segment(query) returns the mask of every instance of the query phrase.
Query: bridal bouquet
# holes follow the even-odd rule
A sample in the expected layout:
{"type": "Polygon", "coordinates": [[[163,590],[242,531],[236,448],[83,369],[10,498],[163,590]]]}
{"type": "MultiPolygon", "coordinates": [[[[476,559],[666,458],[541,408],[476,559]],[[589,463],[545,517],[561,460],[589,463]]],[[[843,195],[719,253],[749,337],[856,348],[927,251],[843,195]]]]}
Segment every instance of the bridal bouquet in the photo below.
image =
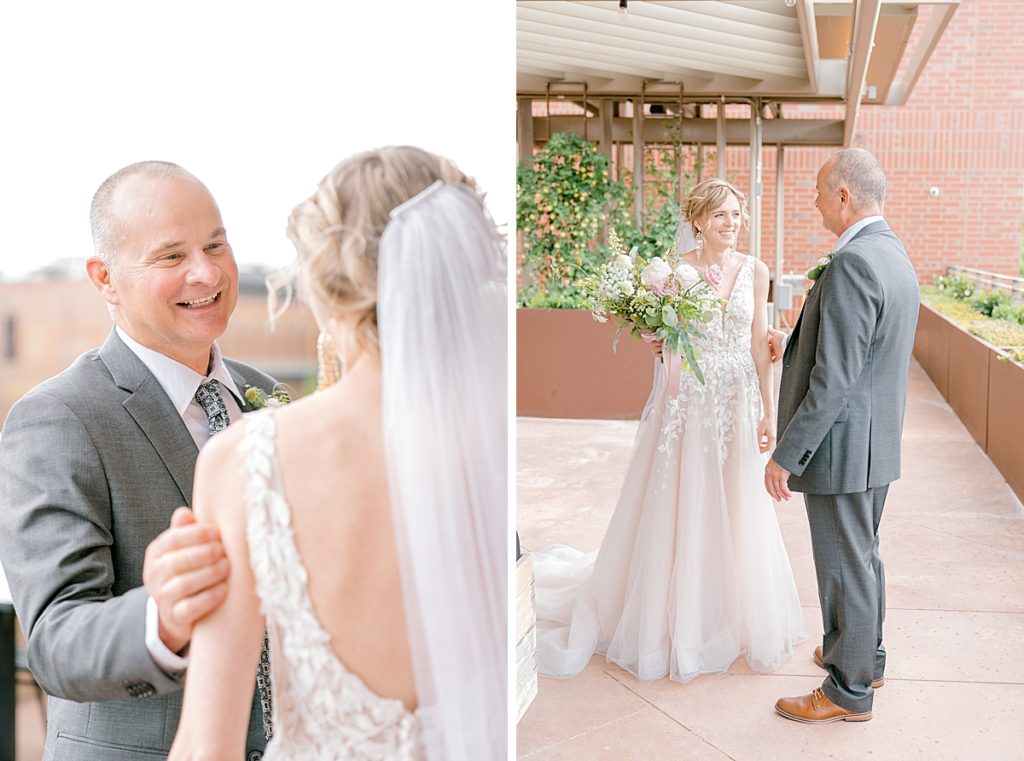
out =
{"type": "Polygon", "coordinates": [[[664,348],[680,356],[683,368],[692,372],[701,384],[704,380],[699,364],[699,350],[694,344],[694,339],[703,335],[702,329],[722,306],[721,300],[715,296],[710,284],[689,264],[676,260],[672,251],[647,259],[635,245],[628,253],[618,235],[613,230],[609,236],[614,255],[593,275],[583,280],[581,284],[591,303],[591,314],[596,321],[603,323],[611,316],[621,322],[613,340],[613,352],[623,329],[629,328],[631,333],[664,341],[664,348]]]}

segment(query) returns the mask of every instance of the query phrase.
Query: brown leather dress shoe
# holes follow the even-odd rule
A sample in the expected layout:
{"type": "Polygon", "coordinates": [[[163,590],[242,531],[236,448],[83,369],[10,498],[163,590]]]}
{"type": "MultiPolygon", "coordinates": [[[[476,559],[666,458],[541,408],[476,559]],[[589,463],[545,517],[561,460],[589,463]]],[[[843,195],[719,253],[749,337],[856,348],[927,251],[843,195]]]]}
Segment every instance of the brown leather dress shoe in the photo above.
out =
{"type": "MultiPolygon", "coordinates": [[[[815,648],[813,654],[813,658],[815,662],[820,668],[825,669],[825,665],[823,659],[823,649],[821,645],[815,648]]],[[[870,686],[874,689],[879,689],[885,685],[885,680],[884,677],[871,681],[870,686]]]]}
{"type": "Polygon", "coordinates": [[[791,698],[782,698],[778,700],[775,706],[777,712],[785,718],[804,723],[813,724],[846,721],[860,722],[870,720],[872,716],[872,711],[862,712],[849,711],[835,704],[818,688],[809,695],[791,698]]]}

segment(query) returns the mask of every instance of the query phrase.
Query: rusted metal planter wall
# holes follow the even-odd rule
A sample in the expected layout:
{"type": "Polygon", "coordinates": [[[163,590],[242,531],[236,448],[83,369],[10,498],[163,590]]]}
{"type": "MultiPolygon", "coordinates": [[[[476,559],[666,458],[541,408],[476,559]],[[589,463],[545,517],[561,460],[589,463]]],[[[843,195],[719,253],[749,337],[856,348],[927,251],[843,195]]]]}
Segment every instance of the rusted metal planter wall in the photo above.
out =
{"type": "Polygon", "coordinates": [[[915,338],[914,356],[933,382],[947,402],[949,397],[948,390],[949,337],[951,324],[941,315],[922,305],[915,338]]]}
{"type": "Polygon", "coordinates": [[[987,427],[989,408],[989,377],[990,355],[994,352],[989,345],[951,322],[949,331],[948,388],[947,400],[979,446],[985,449],[987,444],[987,427]]]}
{"type": "Polygon", "coordinates": [[[983,449],[1020,499],[1024,500],[1024,367],[1005,359],[1007,354],[968,332],[922,303],[915,344],[914,355],[974,438],[983,449]]]}
{"type": "Polygon", "coordinates": [[[986,451],[993,463],[1003,475],[1019,498],[1024,502],[1024,367],[1010,361],[1001,360],[999,352],[991,352],[989,368],[988,427],[986,451]]]}
{"type": "Polygon", "coordinates": [[[517,317],[517,414],[521,416],[591,419],[638,419],[651,389],[655,361],[646,345],[625,335],[620,338],[616,353],[611,352],[615,328],[610,324],[596,324],[588,311],[549,309],[518,309],[517,317]]]}

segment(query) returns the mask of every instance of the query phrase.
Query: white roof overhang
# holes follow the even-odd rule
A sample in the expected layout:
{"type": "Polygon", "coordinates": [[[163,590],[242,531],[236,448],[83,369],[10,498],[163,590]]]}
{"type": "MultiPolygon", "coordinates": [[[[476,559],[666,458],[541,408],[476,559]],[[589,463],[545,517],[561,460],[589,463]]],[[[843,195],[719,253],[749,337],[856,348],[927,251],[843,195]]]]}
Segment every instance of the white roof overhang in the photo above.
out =
{"type": "Polygon", "coordinates": [[[623,10],[621,0],[520,0],[517,4],[517,88],[521,97],[544,97],[554,93],[585,92],[587,98],[619,97],[672,100],[683,93],[688,102],[757,98],[761,103],[810,102],[846,104],[843,144],[850,142],[861,104],[904,104],[956,9],[960,0],[923,0],[919,2],[880,0],[777,0],[628,0],[623,10]]]}

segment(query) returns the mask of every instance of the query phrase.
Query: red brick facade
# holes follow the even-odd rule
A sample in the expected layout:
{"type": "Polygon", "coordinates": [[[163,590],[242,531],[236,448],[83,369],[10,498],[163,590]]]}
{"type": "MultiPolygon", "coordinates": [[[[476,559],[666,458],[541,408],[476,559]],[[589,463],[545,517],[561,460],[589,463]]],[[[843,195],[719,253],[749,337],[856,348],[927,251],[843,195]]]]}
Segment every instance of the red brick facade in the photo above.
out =
{"type": "MultiPolygon", "coordinates": [[[[889,183],[885,213],[887,218],[906,245],[923,280],[955,263],[1010,274],[1019,274],[1024,202],[1024,4],[1010,0],[963,0],[941,39],[905,106],[863,106],[853,143],[875,152],[885,169],[889,183]],[[929,195],[930,188],[938,188],[938,196],[929,195]]],[[[824,149],[788,148],[785,163],[785,240],[786,268],[799,269],[801,254],[805,259],[831,242],[812,206],[815,171],[831,151],[824,149]]],[[[774,253],[774,209],[775,151],[765,150],[763,255],[769,259],[774,253]]],[[[834,116],[837,110],[792,105],[784,110],[784,117],[834,116]]],[[[739,150],[741,166],[746,166],[746,151],[739,150]]],[[[907,49],[911,51],[917,39],[914,34],[907,49]]]]}

